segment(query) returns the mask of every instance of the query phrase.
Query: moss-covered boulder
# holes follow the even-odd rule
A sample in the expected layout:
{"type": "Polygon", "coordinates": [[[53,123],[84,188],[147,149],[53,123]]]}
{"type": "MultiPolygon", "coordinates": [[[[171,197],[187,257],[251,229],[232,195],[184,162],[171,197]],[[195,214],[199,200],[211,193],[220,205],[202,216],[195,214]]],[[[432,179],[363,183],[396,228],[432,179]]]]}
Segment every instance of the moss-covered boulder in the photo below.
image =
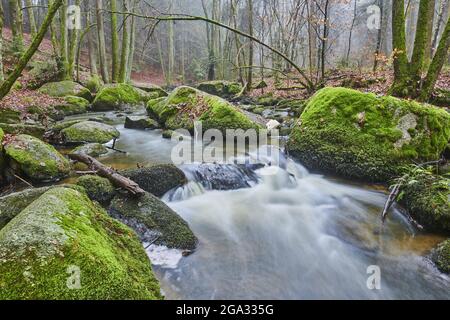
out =
{"type": "Polygon", "coordinates": [[[5,157],[3,151],[3,146],[2,142],[3,142],[4,133],[0,126],[0,185],[2,185],[4,181],[4,175],[5,161],[5,157]]]}
{"type": "Polygon", "coordinates": [[[450,179],[423,171],[423,172],[415,175],[404,185],[400,196],[399,201],[418,222],[429,230],[450,232],[450,179]]]}
{"type": "Polygon", "coordinates": [[[45,132],[46,132],[46,128],[42,125],[38,124],[34,124],[20,123],[12,124],[0,123],[0,127],[4,132],[4,133],[17,135],[18,134],[25,134],[33,136],[39,139],[42,139],[45,132]]]}
{"type": "Polygon", "coordinates": [[[61,133],[64,141],[69,144],[90,143],[105,143],[115,138],[118,138],[120,135],[119,131],[114,127],[103,123],[92,121],[81,121],[83,122],[78,122],[68,127],[61,130],[61,133]]]}
{"type": "Polygon", "coordinates": [[[134,229],[140,235],[142,242],[149,242],[160,245],[164,245],[170,248],[175,248],[193,250],[197,243],[197,239],[189,228],[188,224],[175,212],[163,202],[151,194],[148,193],[138,198],[120,194],[115,196],[112,201],[110,207],[110,213],[134,229]]]}
{"type": "Polygon", "coordinates": [[[261,127],[251,120],[239,108],[216,96],[208,94],[196,89],[189,87],[183,86],[176,88],[166,99],[150,100],[147,105],[147,109],[148,113],[162,124],[167,129],[173,130],[182,128],[193,132],[194,128],[194,121],[201,121],[203,130],[212,129],[217,129],[223,132],[227,129],[258,129],[261,127]]]}
{"type": "Polygon", "coordinates": [[[315,94],[310,100],[290,135],[287,147],[290,154],[298,159],[309,168],[346,177],[377,182],[385,182],[398,175],[404,165],[414,161],[419,162],[438,159],[445,148],[450,138],[450,115],[444,110],[410,101],[398,99],[390,96],[383,97],[343,88],[324,88],[315,94]]]}
{"type": "Polygon", "coordinates": [[[157,121],[146,116],[128,116],[125,118],[125,122],[124,127],[130,129],[156,129],[160,126],[159,125],[157,121]]]}
{"type": "Polygon", "coordinates": [[[73,96],[66,96],[65,99],[65,103],[60,105],[56,105],[54,108],[59,111],[60,111],[66,116],[85,113],[86,112],[89,105],[89,101],[81,97],[73,96]]]}
{"type": "Polygon", "coordinates": [[[164,97],[168,95],[168,93],[163,89],[159,86],[153,84],[147,83],[133,83],[133,86],[146,92],[150,94],[153,98],[164,97]]]}
{"type": "Polygon", "coordinates": [[[53,188],[60,187],[72,188],[79,191],[84,191],[80,186],[68,184],[59,185],[34,188],[30,188],[3,196],[0,197],[0,230],[11,220],[35,200],[43,194],[49,190],[53,188]]]}
{"type": "Polygon", "coordinates": [[[104,86],[97,94],[93,102],[92,106],[92,110],[97,111],[101,111],[114,110],[126,107],[132,106],[141,105],[147,102],[150,97],[148,95],[145,91],[135,88],[128,84],[109,84],[104,86]]]}
{"type": "Polygon", "coordinates": [[[76,147],[72,152],[72,153],[79,154],[85,154],[95,158],[105,154],[109,152],[108,151],[107,147],[102,144],[98,143],[89,143],[76,147]]]}
{"type": "Polygon", "coordinates": [[[21,113],[20,111],[13,108],[4,107],[0,107],[0,123],[7,123],[5,124],[17,123],[21,121],[21,113]]]}
{"type": "Polygon", "coordinates": [[[431,256],[432,260],[435,264],[439,270],[445,273],[450,273],[450,239],[447,239],[447,240],[439,244],[433,251],[431,256]]]}
{"type": "Polygon", "coordinates": [[[133,231],[119,222],[110,218],[102,208],[89,200],[85,194],[75,190],[61,187],[51,189],[34,201],[0,230],[0,299],[161,299],[159,285],[154,276],[147,256],[141,244],[133,231]]]}
{"type": "Polygon", "coordinates": [[[106,203],[114,197],[115,193],[115,188],[109,180],[105,178],[94,175],[85,175],[77,178],[77,185],[78,185],[84,188],[89,198],[93,200],[97,201],[101,203],[106,203]]]}
{"type": "Polygon", "coordinates": [[[89,101],[92,101],[92,96],[89,90],[81,85],[73,81],[66,80],[64,81],[54,82],[50,82],[43,85],[39,90],[39,92],[55,97],[75,96],[82,97],[89,101]]]}
{"type": "Polygon", "coordinates": [[[146,191],[149,192],[158,197],[162,196],[171,189],[184,185],[187,181],[185,174],[178,168],[172,164],[159,164],[144,168],[122,170],[120,173],[124,176],[129,178],[139,184],[140,187],[146,191]]]}
{"type": "Polygon", "coordinates": [[[8,140],[5,146],[5,152],[8,158],[10,166],[23,173],[32,180],[39,181],[52,181],[57,180],[67,175],[70,171],[70,162],[63,156],[52,146],[32,136],[22,134],[15,136],[11,136],[8,140]]]}
{"type": "Polygon", "coordinates": [[[210,94],[225,98],[231,97],[241,92],[243,88],[239,82],[234,82],[219,80],[211,81],[203,82],[197,85],[197,88],[202,91],[206,92],[210,94]]]}

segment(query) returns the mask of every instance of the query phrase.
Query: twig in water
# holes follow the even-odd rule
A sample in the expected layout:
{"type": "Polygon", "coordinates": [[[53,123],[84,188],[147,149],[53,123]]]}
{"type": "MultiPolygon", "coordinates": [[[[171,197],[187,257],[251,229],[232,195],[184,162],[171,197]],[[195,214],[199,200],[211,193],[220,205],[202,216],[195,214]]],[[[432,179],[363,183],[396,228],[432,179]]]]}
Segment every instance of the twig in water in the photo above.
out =
{"type": "Polygon", "coordinates": [[[35,187],[30,183],[24,179],[19,176],[15,174],[13,174],[14,176],[15,177],[23,182],[29,186],[33,188],[35,187]]]}

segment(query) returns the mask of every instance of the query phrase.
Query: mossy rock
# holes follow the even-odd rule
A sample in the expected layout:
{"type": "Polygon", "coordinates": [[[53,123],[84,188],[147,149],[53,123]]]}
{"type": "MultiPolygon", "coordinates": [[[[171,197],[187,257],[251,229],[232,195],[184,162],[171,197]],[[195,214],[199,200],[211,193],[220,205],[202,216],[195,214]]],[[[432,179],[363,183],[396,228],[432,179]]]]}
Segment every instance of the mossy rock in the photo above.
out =
{"type": "Polygon", "coordinates": [[[73,81],[67,80],[56,82],[50,82],[43,85],[39,90],[39,92],[55,97],[75,96],[82,97],[89,101],[92,101],[92,96],[89,90],[81,85],[73,81]]]}
{"type": "Polygon", "coordinates": [[[164,203],[156,197],[149,193],[138,198],[132,197],[126,194],[119,194],[115,196],[111,202],[109,211],[115,217],[134,229],[140,236],[142,242],[151,242],[158,245],[164,245],[170,248],[186,249],[193,250],[197,243],[197,239],[190,229],[187,223],[175,212],[164,203]]]}
{"type": "Polygon", "coordinates": [[[344,88],[324,88],[316,93],[309,101],[299,120],[291,132],[287,146],[288,152],[308,168],[345,177],[375,182],[386,182],[400,174],[404,165],[417,162],[439,159],[450,138],[450,115],[444,110],[412,101],[403,100],[388,96],[382,97],[344,88]]]}
{"type": "Polygon", "coordinates": [[[450,90],[442,89],[436,89],[433,93],[431,98],[429,102],[435,105],[449,108],[450,106],[450,90]]]}
{"type": "Polygon", "coordinates": [[[103,123],[92,121],[81,121],[61,130],[61,133],[64,141],[69,144],[90,143],[106,143],[115,138],[118,138],[120,135],[119,131],[114,127],[103,123]]]}
{"type": "Polygon", "coordinates": [[[5,152],[9,160],[10,165],[15,169],[26,174],[26,176],[35,181],[54,181],[66,176],[71,170],[69,161],[64,157],[52,146],[32,136],[21,134],[10,138],[5,146],[5,152]]]}
{"type": "Polygon", "coordinates": [[[272,93],[269,93],[258,97],[256,101],[258,105],[267,106],[273,106],[277,105],[280,101],[280,98],[276,97],[274,97],[272,93]]]}
{"type": "Polygon", "coordinates": [[[399,201],[408,211],[412,217],[429,230],[450,232],[450,179],[441,176],[424,173],[419,175],[410,181],[403,187],[399,201]]]}
{"type": "Polygon", "coordinates": [[[279,109],[289,108],[292,113],[297,117],[301,115],[305,108],[308,102],[308,100],[296,99],[283,99],[275,106],[279,109]]]}
{"type": "Polygon", "coordinates": [[[16,192],[0,197],[0,230],[10,221],[36,199],[49,190],[53,188],[59,187],[63,187],[72,188],[79,191],[84,191],[81,187],[74,185],[65,184],[63,185],[53,186],[49,186],[37,188],[31,188],[16,192]]]}
{"type": "Polygon", "coordinates": [[[1,127],[0,128],[0,185],[2,185],[4,181],[4,172],[6,160],[5,161],[5,156],[3,150],[3,146],[2,142],[3,142],[4,133],[1,127]]]}
{"type": "Polygon", "coordinates": [[[162,133],[162,138],[167,139],[171,139],[174,132],[171,130],[163,130],[162,133]]]}
{"type": "Polygon", "coordinates": [[[17,123],[21,121],[21,112],[12,108],[5,108],[1,107],[0,110],[0,123],[12,124],[17,123]]]}
{"type": "Polygon", "coordinates": [[[211,81],[203,82],[197,85],[197,89],[208,93],[214,95],[221,97],[226,98],[236,95],[242,91],[242,85],[238,82],[234,82],[219,80],[211,81]]]}
{"type": "Polygon", "coordinates": [[[450,239],[447,239],[447,240],[439,244],[433,251],[431,256],[432,260],[435,264],[439,270],[445,273],[450,273],[450,239]]]}
{"type": "Polygon", "coordinates": [[[89,198],[93,200],[97,201],[101,203],[105,203],[109,201],[114,197],[115,193],[115,188],[109,180],[105,178],[94,175],[85,175],[77,178],[77,185],[78,185],[84,188],[89,198]]]}
{"type": "Polygon", "coordinates": [[[25,134],[33,136],[37,138],[42,139],[43,136],[46,130],[44,126],[36,124],[25,124],[21,123],[13,124],[0,123],[0,128],[3,129],[4,133],[17,135],[18,134],[25,134]]]}
{"type": "Polygon", "coordinates": [[[62,113],[66,116],[78,114],[86,113],[89,105],[89,101],[81,97],[73,96],[68,96],[64,98],[66,103],[61,105],[56,105],[54,108],[59,111],[64,112],[62,113]]]}
{"type": "Polygon", "coordinates": [[[159,86],[153,84],[149,84],[147,83],[143,84],[133,83],[133,86],[146,92],[151,94],[154,98],[163,97],[167,96],[168,94],[166,91],[159,86]]]}
{"type": "Polygon", "coordinates": [[[217,129],[224,133],[228,129],[257,129],[262,128],[258,124],[249,119],[241,110],[219,97],[205,93],[199,90],[185,86],[176,88],[166,99],[156,101],[151,99],[147,106],[148,113],[154,117],[167,129],[173,130],[180,129],[186,129],[193,133],[194,127],[194,121],[201,121],[204,132],[209,129],[217,129]]]}
{"type": "Polygon", "coordinates": [[[72,153],[79,154],[85,154],[95,158],[105,154],[109,152],[108,151],[107,147],[102,144],[98,143],[90,143],[79,146],[72,151],[72,153]]]}
{"type": "Polygon", "coordinates": [[[159,125],[156,120],[150,118],[146,116],[128,116],[125,118],[125,122],[124,127],[130,129],[156,129],[160,126],[159,125]]]}
{"type": "Polygon", "coordinates": [[[144,168],[122,170],[120,173],[124,176],[129,178],[140,185],[140,187],[146,191],[149,192],[158,197],[162,196],[171,189],[184,185],[187,181],[185,174],[173,164],[159,164],[144,168]]]}
{"type": "Polygon", "coordinates": [[[85,194],[75,190],[61,187],[51,189],[34,201],[0,230],[0,271],[2,275],[0,283],[0,299],[154,299],[161,299],[159,284],[153,274],[149,260],[141,244],[133,231],[119,222],[109,217],[103,209],[89,200],[85,194]],[[75,272],[79,272],[79,281],[70,281],[75,272]]]}
{"type": "Polygon", "coordinates": [[[27,112],[28,114],[32,114],[36,120],[39,120],[45,118],[49,118],[55,121],[59,121],[64,119],[65,115],[61,110],[57,110],[55,106],[35,106],[37,105],[28,107],[27,112]]]}
{"type": "Polygon", "coordinates": [[[128,84],[109,84],[104,86],[97,94],[93,102],[92,107],[92,111],[99,111],[116,110],[124,107],[131,106],[141,105],[147,102],[150,98],[147,93],[128,84]]]}
{"type": "Polygon", "coordinates": [[[84,86],[92,93],[94,94],[98,92],[104,84],[103,80],[97,75],[92,75],[84,82],[84,86]]]}

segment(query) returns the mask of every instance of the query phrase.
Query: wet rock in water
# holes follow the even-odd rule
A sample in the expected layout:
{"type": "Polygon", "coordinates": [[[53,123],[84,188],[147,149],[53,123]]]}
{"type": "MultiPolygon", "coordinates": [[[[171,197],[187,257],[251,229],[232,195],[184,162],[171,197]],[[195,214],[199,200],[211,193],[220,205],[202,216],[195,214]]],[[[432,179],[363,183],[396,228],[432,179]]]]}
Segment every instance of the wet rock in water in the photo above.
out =
{"type": "Polygon", "coordinates": [[[114,197],[115,193],[115,188],[109,180],[105,178],[95,175],[85,175],[77,178],[77,185],[78,185],[84,188],[89,198],[93,200],[97,201],[101,203],[105,203],[109,201],[114,197]]]}
{"type": "Polygon", "coordinates": [[[450,239],[447,239],[447,240],[439,244],[433,251],[431,255],[431,258],[439,270],[445,273],[450,273],[450,239]]]}
{"type": "Polygon", "coordinates": [[[238,94],[243,90],[242,85],[238,82],[233,82],[220,80],[211,81],[203,82],[197,85],[197,89],[198,89],[207,93],[218,96],[224,98],[228,98],[238,94]]]}
{"type": "Polygon", "coordinates": [[[58,105],[54,107],[57,110],[61,111],[66,116],[78,114],[86,113],[89,105],[89,101],[81,97],[73,96],[69,96],[65,97],[65,104],[58,105]]]}
{"type": "Polygon", "coordinates": [[[187,223],[175,212],[164,203],[156,197],[149,193],[147,193],[143,196],[136,198],[121,194],[115,196],[112,201],[109,210],[112,216],[117,218],[134,229],[139,234],[141,241],[160,245],[164,245],[170,248],[186,249],[192,250],[196,247],[197,239],[190,229],[187,223]]]}
{"type": "Polygon", "coordinates": [[[54,82],[50,82],[43,85],[38,91],[41,93],[47,94],[51,96],[56,97],[75,96],[84,98],[89,101],[92,101],[92,96],[89,90],[81,85],[73,81],[66,80],[64,81],[54,82]]]}
{"type": "Polygon", "coordinates": [[[73,185],[61,185],[57,186],[51,186],[36,188],[31,188],[16,192],[0,197],[0,230],[11,220],[35,200],[43,194],[49,190],[53,188],[60,187],[72,188],[76,190],[81,190],[79,186],[73,185]]]}
{"type": "Polygon", "coordinates": [[[171,139],[172,137],[172,135],[174,131],[170,130],[163,130],[162,133],[162,137],[165,139],[171,139]]]}
{"type": "Polygon", "coordinates": [[[399,201],[408,211],[413,218],[420,224],[430,230],[450,232],[450,179],[443,176],[432,175],[425,172],[417,175],[402,188],[402,195],[399,201]]]}
{"type": "Polygon", "coordinates": [[[289,109],[289,110],[294,116],[299,117],[302,113],[304,110],[306,106],[308,101],[307,100],[295,99],[285,99],[280,101],[277,105],[277,109],[289,109]]]}
{"type": "Polygon", "coordinates": [[[253,170],[258,168],[258,165],[253,165],[216,164],[205,163],[197,165],[183,165],[183,170],[187,172],[188,177],[202,184],[206,189],[213,190],[232,190],[251,187],[253,185],[258,182],[258,177],[253,170]]]}
{"type": "Polygon", "coordinates": [[[93,111],[104,111],[121,109],[127,107],[132,106],[136,106],[145,104],[151,97],[149,94],[128,84],[109,84],[104,86],[103,86],[96,96],[93,102],[91,107],[93,111]]]}
{"type": "Polygon", "coordinates": [[[83,122],[78,122],[60,131],[65,143],[73,144],[84,143],[86,142],[91,143],[106,143],[113,139],[118,138],[120,135],[119,131],[114,127],[103,123],[91,121],[81,121],[83,122]]]}
{"type": "Polygon", "coordinates": [[[0,230],[0,272],[2,279],[0,286],[0,299],[161,299],[159,284],[153,274],[149,260],[139,240],[131,229],[108,216],[102,208],[88,199],[84,193],[69,188],[57,187],[46,192],[28,206],[0,230]],[[81,285],[76,287],[67,286],[68,272],[81,272],[81,285]]]}
{"type": "Polygon", "coordinates": [[[9,163],[12,168],[23,173],[29,178],[35,181],[54,181],[64,177],[70,172],[70,162],[64,157],[52,146],[32,136],[20,134],[22,135],[13,136],[8,140],[5,146],[5,152],[9,160],[9,163]]]}
{"type": "Polygon", "coordinates": [[[277,105],[280,101],[280,98],[276,97],[274,97],[272,93],[269,93],[258,97],[257,99],[257,103],[258,105],[267,106],[273,106],[277,105]]]}
{"type": "Polygon", "coordinates": [[[92,157],[98,157],[104,154],[108,153],[108,149],[103,144],[97,143],[90,143],[79,146],[72,151],[72,153],[79,154],[84,154],[88,155],[92,157]]]}
{"type": "Polygon", "coordinates": [[[126,128],[133,129],[156,129],[159,127],[158,123],[154,120],[146,116],[127,116],[125,119],[125,123],[124,127],[126,128]]]}
{"type": "Polygon", "coordinates": [[[287,146],[289,153],[308,168],[355,179],[374,182],[386,182],[400,174],[404,166],[413,162],[419,163],[439,159],[450,138],[450,115],[444,110],[412,101],[398,99],[390,96],[381,97],[344,88],[324,88],[316,93],[309,101],[299,120],[291,132],[287,146]]]}
{"type": "Polygon", "coordinates": [[[129,178],[139,184],[140,187],[146,191],[158,197],[162,196],[171,189],[184,185],[187,181],[185,174],[177,167],[171,164],[159,164],[157,165],[153,165],[149,167],[143,168],[122,170],[120,173],[124,176],[129,178]]]}
{"type": "Polygon", "coordinates": [[[25,134],[33,136],[37,138],[42,139],[46,130],[47,129],[43,126],[38,124],[32,124],[20,123],[12,124],[0,123],[0,127],[5,133],[10,134],[25,134]]]}
{"type": "Polygon", "coordinates": [[[177,88],[166,98],[154,100],[150,100],[147,105],[147,110],[149,114],[167,129],[173,130],[178,129],[185,129],[191,132],[194,130],[194,121],[201,121],[203,130],[213,129],[217,129],[224,133],[228,129],[254,129],[258,130],[262,127],[250,119],[242,110],[219,97],[212,95],[190,87],[183,86],[177,88]]]}

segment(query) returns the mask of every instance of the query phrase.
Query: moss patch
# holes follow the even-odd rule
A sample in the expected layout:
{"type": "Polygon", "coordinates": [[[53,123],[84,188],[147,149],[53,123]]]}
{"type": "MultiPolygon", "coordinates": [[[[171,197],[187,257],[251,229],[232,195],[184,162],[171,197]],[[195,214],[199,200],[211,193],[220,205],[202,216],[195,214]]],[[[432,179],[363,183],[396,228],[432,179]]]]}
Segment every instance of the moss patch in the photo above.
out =
{"type": "Polygon", "coordinates": [[[438,159],[445,148],[450,137],[450,116],[446,111],[427,105],[422,105],[413,101],[402,100],[388,96],[384,97],[378,97],[373,94],[366,94],[354,90],[342,88],[325,88],[316,93],[309,101],[298,122],[291,133],[287,146],[289,152],[309,168],[316,169],[350,178],[379,182],[385,182],[398,175],[404,165],[415,161],[420,162],[438,159]]]}
{"type": "Polygon", "coordinates": [[[447,240],[439,244],[435,250],[433,250],[432,255],[432,259],[433,261],[436,265],[439,270],[445,273],[450,273],[450,239],[447,240]]]}
{"type": "Polygon", "coordinates": [[[108,153],[108,149],[103,144],[97,143],[89,143],[80,146],[76,148],[72,151],[72,153],[79,154],[85,154],[94,157],[98,157],[101,155],[108,153]]]}
{"type": "Polygon", "coordinates": [[[111,182],[108,179],[94,175],[86,175],[79,177],[76,184],[84,188],[86,192],[90,199],[103,203],[107,202],[113,198],[115,193],[115,189],[111,182]]]}
{"type": "Polygon", "coordinates": [[[66,103],[61,105],[56,105],[54,108],[59,111],[63,112],[65,116],[77,114],[81,114],[87,112],[87,109],[89,105],[89,101],[81,97],[73,96],[68,96],[64,98],[66,103]]]}
{"type": "Polygon", "coordinates": [[[197,88],[202,91],[206,92],[210,94],[226,98],[227,97],[233,96],[241,92],[243,88],[241,84],[237,82],[233,82],[220,80],[214,81],[209,81],[198,84],[197,88]]]}
{"type": "Polygon", "coordinates": [[[10,160],[12,166],[24,173],[33,180],[44,181],[51,181],[56,180],[65,176],[70,172],[70,165],[68,160],[64,157],[52,146],[32,136],[22,134],[13,137],[10,139],[5,147],[5,151],[10,160]]]}
{"type": "Polygon", "coordinates": [[[91,202],[83,193],[67,188],[55,188],[48,191],[24,210],[0,231],[0,299],[161,299],[159,285],[152,272],[151,267],[143,247],[132,230],[107,216],[103,209],[91,202]],[[74,269],[80,271],[80,288],[71,287],[70,276],[74,269]]]}
{"type": "Polygon", "coordinates": [[[81,85],[75,82],[68,80],[57,82],[50,82],[43,85],[39,90],[39,92],[55,97],[75,96],[82,97],[89,101],[92,101],[92,96],[89,90],[81,85]]]}

